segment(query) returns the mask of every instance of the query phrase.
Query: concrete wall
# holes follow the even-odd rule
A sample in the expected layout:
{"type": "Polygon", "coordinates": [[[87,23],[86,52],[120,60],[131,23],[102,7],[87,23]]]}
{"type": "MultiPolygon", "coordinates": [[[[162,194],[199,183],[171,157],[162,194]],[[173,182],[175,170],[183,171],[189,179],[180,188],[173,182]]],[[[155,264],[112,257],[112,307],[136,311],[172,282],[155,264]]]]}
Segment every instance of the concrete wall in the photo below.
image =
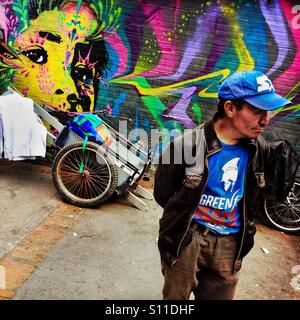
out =
{"type": "Polygon", "coordinates": [[[277,0],[269,1],[262,0],[254,1],[149,0],[105,1],[98,0],[69,2],[65,1],[17,0],[0,2],[0,17],[2,33],[6,46],[2,47],[1,82],[12,83],[25,94],[55,111],[60,118],[83,111],[106,110],[111,115],[110,119],[128,119],[129,128],[143,128],[148,131],[152,128],[180,129],[193,127],[212,116],[215,111],[218,83],[234,71],[257,70],[264,72],[272,79],[277,92],[292,99],[294,106],[287,111],[272,114],[272,129],[266,134],[269,139],[287,138],[300,151],[299,125],[300,105],[299,85],[300,77],[300,6],[294,1],[277,0]]]}

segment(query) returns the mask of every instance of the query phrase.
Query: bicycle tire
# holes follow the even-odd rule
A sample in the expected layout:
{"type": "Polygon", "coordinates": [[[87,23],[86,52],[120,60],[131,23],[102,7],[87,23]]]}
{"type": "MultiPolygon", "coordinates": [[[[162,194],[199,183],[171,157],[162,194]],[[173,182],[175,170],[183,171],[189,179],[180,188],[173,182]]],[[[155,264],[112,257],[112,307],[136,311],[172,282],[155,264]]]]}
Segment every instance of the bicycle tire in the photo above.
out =
{"type": "Polygon", "coordinates": [[[91,207],[96,206],[108,200],[112,195],[116,188],[118,180],[118,169],[113,159],[98,145],[92,142],[87,143],[84,153],[82,147],[83,143],[79,141],[66,146],[59,151],[54,160],[52,168],[52,175],[54,184],[60,196],[66,201],[74,205],[81,207],[91,207]],[[84,168],[82,173],[79,172],[82,161],[84,159],[84,168]]]}
{"type": "Polygon", "coordinates": [[[270,225],[281,231],[288,233],[298,233],[300,230],[300,182],[295,182],[291,191],[287,197],[283,202],[273,201],[265,199],[264,202],[264,210],[267,218],[270,225]]]}

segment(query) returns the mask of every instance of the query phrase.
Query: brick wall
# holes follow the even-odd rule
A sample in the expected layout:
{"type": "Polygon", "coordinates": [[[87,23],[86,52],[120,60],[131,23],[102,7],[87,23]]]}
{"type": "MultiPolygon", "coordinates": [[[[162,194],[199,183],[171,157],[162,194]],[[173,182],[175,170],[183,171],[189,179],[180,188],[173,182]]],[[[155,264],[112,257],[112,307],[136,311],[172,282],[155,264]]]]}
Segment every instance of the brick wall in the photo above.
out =
{"type": "Polygon", "coordinates": [[[151,128],[181,129],[193,127],[212,116],[215,111],[218,83],[234,71],[257,70],[264,72],[272,79],[277,92],[292,99],[294,108],[272,115],[272,126],[265,136],[272,140],[282,138],[287,139],[300,151],[299,131],[300,31],[300,9],[295,1],[216,1],[166,0],[154,1],[146,0],[108,1],[92,0],[87,3],[80,1],[61,6],[62,1],[0,1],[1,37],[7,45],[0,47],[3,63],[1,67],[1,81],[13,84],[26,95],[45,105],[62,119],[62,114],[74,115],[81,112],[106,111],[106,117],[115,122],[119,119],[127,119],[129,129],[142,128],[149,132],[151,128]]]}

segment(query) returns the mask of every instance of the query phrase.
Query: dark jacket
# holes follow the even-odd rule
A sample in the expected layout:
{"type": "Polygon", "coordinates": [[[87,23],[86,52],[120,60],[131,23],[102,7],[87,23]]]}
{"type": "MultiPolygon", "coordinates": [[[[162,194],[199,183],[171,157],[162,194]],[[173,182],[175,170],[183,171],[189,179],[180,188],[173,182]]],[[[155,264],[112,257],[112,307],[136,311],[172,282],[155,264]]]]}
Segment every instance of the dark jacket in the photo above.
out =
{"type": "MultiPolygon", "coordinates": [[[[158,244],[162,261],[173,266],[181,251],[192,239],[192,232],[189,227],[193,217],[194,212],[198,205],[208,177],[208,159],[211,155],[220,151],[222,147],[216,135],[213,125],[213,121],[208,121],[202,126],[184,133],[169,144],[161,157],[155,174],[154,197],[158,204],[163,207],[164,211],[159,223],[159,233],[158,244]],[[200,162],[195,160],[201,158],[200,162]]],[[[242,139],[241,143],[245,145],[249,153],[249,160],[246,172],[244,197],[240,200],[241,228],[238,239],[239,243],[233,268],[233,272],[239,271],[243,257],[250,251],[254,244],[254,236],[256,229],[253,218],[258,190],[266,190],[268,194],[279,199],[284,199],[293,183],[300,158],[287,142],[268,143],[260,136],[256,139],[242,139]]]]}

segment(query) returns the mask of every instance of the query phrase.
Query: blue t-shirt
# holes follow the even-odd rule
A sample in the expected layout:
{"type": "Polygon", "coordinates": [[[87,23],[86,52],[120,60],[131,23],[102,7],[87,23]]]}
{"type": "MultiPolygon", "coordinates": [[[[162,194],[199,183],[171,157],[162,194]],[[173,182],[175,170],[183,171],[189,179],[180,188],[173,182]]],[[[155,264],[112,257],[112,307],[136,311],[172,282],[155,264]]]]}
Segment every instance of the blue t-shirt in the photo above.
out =
{"type": "Polygon", "coordinates": [[[222,150],[212,155],[208,159],[208,163],[209,173],[208,180],[200,200],[199,205],[194,214],[194,219],[199,223],[204,225],[213,231],[222,234],[227,234],[239,232],[241,226],[239,210],[239,202],[243,196],[244,192],[244,184],[245,176],[248,160],[248,152],[246,148],[240,144],[230,145],[222,143],[222,150]]]}

